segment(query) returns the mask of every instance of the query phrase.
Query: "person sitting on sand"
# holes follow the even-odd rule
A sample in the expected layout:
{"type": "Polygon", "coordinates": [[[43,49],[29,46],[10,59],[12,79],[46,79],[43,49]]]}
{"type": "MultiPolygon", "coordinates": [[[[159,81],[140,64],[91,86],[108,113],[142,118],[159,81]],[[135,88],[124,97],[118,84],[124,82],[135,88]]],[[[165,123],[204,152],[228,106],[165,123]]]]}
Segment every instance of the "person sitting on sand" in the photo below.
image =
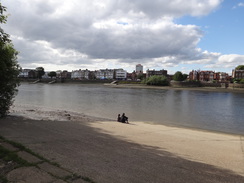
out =
{"type": "Polygon", "coordinates": [[[121,117],[119,113],[118,116],[117,121],[120,122],[121,122],[121,117]]]}
{"type": "Polygon", "coordinates": [[[124,123],[130,123],[128,121],[128,117],[124,115],[126,114],[124,112],[121,117],[121,122],[124,123]]]}

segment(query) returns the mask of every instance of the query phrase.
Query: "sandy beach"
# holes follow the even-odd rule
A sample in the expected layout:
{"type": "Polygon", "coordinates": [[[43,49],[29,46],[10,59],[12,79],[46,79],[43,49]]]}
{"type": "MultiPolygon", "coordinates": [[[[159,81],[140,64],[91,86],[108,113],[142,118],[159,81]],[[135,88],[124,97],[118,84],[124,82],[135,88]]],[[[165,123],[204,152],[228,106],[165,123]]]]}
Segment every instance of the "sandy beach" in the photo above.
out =
{"type": "Polygon", "coordinates": [[[116,123],[106,122],[97,122],[90,125],[100,130],[100,132],[109,134],[117,138],[130,142],[138,143],[139,144],[153,147],[163,151],[168,151],[176,155],[189,160],[204,163],[218,167],[230,170],[241,175],[244,175],[244,136],[233,135],[210,132],[190,129],[184,128],[173,127],[161,125],[151,124],[140,122],[129,124],[116,123]]]}
{"type": "Polygon", "coordinates": [[[152,182],[156,183],[167,182],[178,183],[176,182],[201,183],[244,182],[244,137],[242,136],[225,134],[182,128],[161,125],[149,124],[141,122],[130,122],[130,124],[125,124],[114,121],[106,121],[106,119],[100,119],[67,111],[39,111],[38,108],[25,108],[21,111],[17,109],[13,110],[10,117],[0,120],[0,135],[8,139],[19,142],[48,159],[57,162],[63,167],[80,175],[89,177],[96,182],[122,182],[136,182],[145,183],[152,182]],[[27,117],[30,118],[24,118],[20,115],[27,117]]]}

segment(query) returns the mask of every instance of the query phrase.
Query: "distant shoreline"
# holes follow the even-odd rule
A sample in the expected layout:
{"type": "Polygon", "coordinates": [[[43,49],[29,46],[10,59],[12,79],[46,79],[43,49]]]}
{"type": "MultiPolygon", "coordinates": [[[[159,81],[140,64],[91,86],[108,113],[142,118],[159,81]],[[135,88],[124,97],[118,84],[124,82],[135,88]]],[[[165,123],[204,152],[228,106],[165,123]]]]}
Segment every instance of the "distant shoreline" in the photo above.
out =
{"type": "Polygon", "coordinates": [[[183,90],[198,91],[215,92],[223,92],[240,93],[244,93],[244,88],[226,88],[208,87],[181,87],[163,86],[153,86],[141,84],[120,84],[116,85],[105,85],[109,87],[122,88],[130,88],[153,89],[161,89],[170,90],[168,89],[177,90],[183,90]]]}
{"type": "MultiPolygon", "coordinates": [[[[244,88],[234,88],[230,87],[226,88],[216,87],[182,87],[164,86],[156,86],[141,84],[134,84],[136,83],[130,84],[110,84],[111,82],[111,80],[71,80],[60,83],[62,82],[52,83],[55,84],[95,84],[104,85],[108,87],[121,88],[129,88],[148,89],[157,89],[170,90],[168,89],[177,90],[182,90],[197,91],[216,92],[243,93],[244,93],[244,88]]],[[[34,80],[21,80],[21,83],[27,83],[32,84],[34,80]]],[[[41,83],[48,84],[48,81],[50,80],[44,80],[43,82],[39,82],[41,83]]]]}

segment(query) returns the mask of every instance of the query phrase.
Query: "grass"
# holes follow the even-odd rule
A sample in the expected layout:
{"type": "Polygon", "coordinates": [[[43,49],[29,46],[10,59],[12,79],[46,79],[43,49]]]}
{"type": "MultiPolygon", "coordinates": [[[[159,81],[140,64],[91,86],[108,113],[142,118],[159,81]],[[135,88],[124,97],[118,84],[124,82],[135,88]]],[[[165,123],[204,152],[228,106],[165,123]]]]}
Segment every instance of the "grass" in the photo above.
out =
{"type": "Polygon", "coordinates": [[[6,177],[2,176],[0,176],[0,182],[3,183],[8,183],[8,179],[7,181],[6,177]]]}
{"type": "Polygon", "coordinates": [[[20,151],[24,151],[27,152],[32,155],[35,156],[41,160],[49,163],[57,167],[61,167],[60,166],[58,163],[49,161],[50,160],[46,159],[40,155],[34,152],[28,148],[17,142],[11,141],[12,140],[7,140],[7,139],[1,136],[0,135],[0,139],[3,140],[3,141],[8,143],[19,149],[20,151]]]}
{"type": "Polygon", "coordinates": [[[0,147],[0,159],[2,159],[7,162],[12,161],[16,163],[20,166],[32,166],[32,164],[19,157],[16,152],[13,152],[6,149],[1,146],[0,147]]]}

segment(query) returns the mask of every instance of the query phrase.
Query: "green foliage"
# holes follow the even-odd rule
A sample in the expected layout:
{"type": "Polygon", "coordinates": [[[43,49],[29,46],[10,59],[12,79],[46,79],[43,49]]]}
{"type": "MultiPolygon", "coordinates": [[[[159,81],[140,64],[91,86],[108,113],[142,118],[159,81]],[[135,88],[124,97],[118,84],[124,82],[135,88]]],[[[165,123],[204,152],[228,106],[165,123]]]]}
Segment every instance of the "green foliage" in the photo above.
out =
{"type": "MultiPolygon", "coordinates": [[[[16,95],[19,84],[18,76],[20,71],[20,68],[17,62],[17,52],[14,48],[12,44],[8,34],[4,33],[4,32],[0,27],[0,89],[1,87],[0,94],[0,117],[4,117],[8,114],[10,106],[12,105],[14,96],[16,95]]],[[[7,9],[0,4],[0,23],[5,23],[6,21],[6,17],[7,16],[3,15],[4,11],[7,9]]]]}
{"type": "Polygon", "coordinates": [[[136,79],[138,79],[143,80],[144,78],[143,73],[139,73],[136,77],[136,79]]]}
{"type": "Polygon", "coordinates": [[[235,68],[237,70],[244,70],[244,65],[240,65],[235,68]]]}
{"type": "Polygon", "coordinates": [[[187,79],[188,75],[187,74],[183,74],[183,81],[187,79]]]}
{"type": "Polygon", "coordinates": [[[182,73],[183,72],[178,71],[174,74],[173,79],[175,81],[182,81],[186,79],[187,77],[187,75],[184,76],[182,73]]]}
{"type": "MultiPolygon", "coordinates": [[[[0,24],[2,24],[6,23],[7,19],[7,17],[8,16],[4,15],[5,10],[6,12],[6,7],[2,6],[0,2],[0,24]]],[[[3,29],[0,27],[0,42],[6,43],[4,42],[10,42],[9,35],[5,33],[3,29]]]]}
{"type": "Polygon", "coordinates": [[[241,80],[242,79],[238,79],[234,78],[233,81],[233,83],[239,83],[241,80]]]}
{"type": "Polygon", "coordinates": [[[48,72],[48,76],[52,78],[55,77],[56,77],[57,73],[53,71],[52,70],[49,74],[48,72]]]}
{"type": "Polygon", "coordinates": [[[37,76],[39,79],[42,79],[42,77],[45,73],[44,68],[42,67],[38,67],[36,68],[37,76]]]}
{"type": "Polygon", "coordinates": [[[154,75],[156,76],[152,76],[143,80],[142,83],[145,84],[150,85],[165,86],[169,85],[169,83],[166,77],[164,76],[158,76],[154,75]]]}
{"type": "Polygon", "coordinates": [[[9,162],[9,161],[13,161],[17,163],[22,166],[28,166],[31,164],[29,163],[25,160],[19,157],[16,152],[14,152],[10,151],[5,148],[1,146],[0,147],[0,159],[4,159],[2,160],[9,162]]]}
{"type": "Polygon", "coordinates": [[[244,84],[244,79],[241,79],[239,83],[242,84],[244,84]]]}

